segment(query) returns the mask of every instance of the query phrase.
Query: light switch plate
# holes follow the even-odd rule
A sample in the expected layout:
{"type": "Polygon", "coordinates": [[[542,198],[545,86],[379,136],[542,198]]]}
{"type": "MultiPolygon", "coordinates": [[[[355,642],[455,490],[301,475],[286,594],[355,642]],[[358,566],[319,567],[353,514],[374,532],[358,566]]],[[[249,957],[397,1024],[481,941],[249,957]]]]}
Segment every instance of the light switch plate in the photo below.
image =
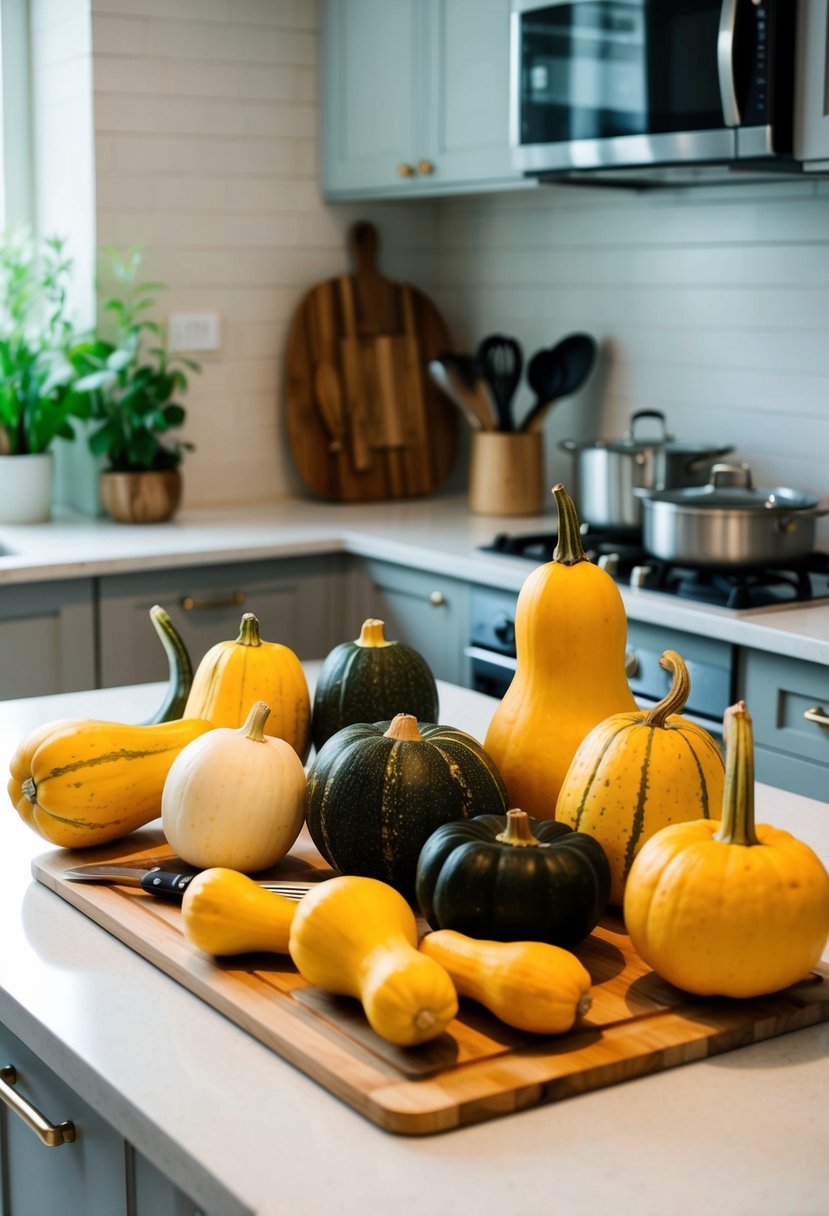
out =
{"type": "Polygon", "coordinates": [[[204,312],[206,313],[170,313],[168,320],[168,347],[171,352],[195,352],[220,350],[221,346],[221,319],[218,313],[204,312]]]}

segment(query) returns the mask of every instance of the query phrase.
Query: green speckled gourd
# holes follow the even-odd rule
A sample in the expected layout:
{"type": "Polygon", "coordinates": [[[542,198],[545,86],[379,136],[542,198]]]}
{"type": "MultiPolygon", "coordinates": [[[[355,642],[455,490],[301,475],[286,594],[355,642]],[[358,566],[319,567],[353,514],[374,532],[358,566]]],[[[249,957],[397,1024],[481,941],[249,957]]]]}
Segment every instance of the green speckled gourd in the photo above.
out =
{"type": "Polygon", "coordinates": [[[375,878],[392,886],[413,901],[417,861],[423,844],[440,824],[484,814],[505,815],[507,807],[506,789],[497,768],[473,737],[451,726],[419,723],[411,714],[398,714],[392,722],[358,723],[345,727],[325,743],[309,769],[306,796],[306,819],[312,839],[323,856],[340,873],[375,878]]]}
{"type": "Polygon", "coordinates": [[[386,640],[383,620],[366,619],[358,639],[339,644],[327,656],[320,671],[314,698],[312,726],[312,740],[318,752],[329,738],[344,727],[357,723],[391,719],[399,712],[410,713],[420,721],[431,723],[437,721],[439,710],[438,693],[434,677],[424,658],[414,648],[399,642],[386,640]]]}

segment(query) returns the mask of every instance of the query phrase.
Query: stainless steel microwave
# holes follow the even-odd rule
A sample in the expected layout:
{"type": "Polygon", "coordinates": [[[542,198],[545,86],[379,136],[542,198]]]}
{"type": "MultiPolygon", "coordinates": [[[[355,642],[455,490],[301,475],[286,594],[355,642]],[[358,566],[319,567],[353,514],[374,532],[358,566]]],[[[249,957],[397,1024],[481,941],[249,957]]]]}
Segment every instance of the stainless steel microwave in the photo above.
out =
{"type": "Polygon", "coordinates": [[[511,139],[516,166],[529,175],[552,180],[590,176],[601,179],[663,182],[692,180],[708,169],[724,174],[801,170],[793,155],[793,124],[796,78],[796,0],[517,0],[513,0],[511,19],[511,139]]]}

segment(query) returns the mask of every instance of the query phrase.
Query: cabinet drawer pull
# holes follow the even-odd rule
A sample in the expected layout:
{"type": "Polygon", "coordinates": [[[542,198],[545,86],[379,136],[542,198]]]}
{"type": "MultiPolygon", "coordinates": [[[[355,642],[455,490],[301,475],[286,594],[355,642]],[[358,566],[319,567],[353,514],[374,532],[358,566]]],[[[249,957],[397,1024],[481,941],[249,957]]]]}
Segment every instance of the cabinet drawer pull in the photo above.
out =
{"type": "Polygon", "coordinates": [[[246,597],[243,591],[238,591],[226,596],[220,596],[197,599],[191,596],[185,596],[181,598],[180,605],[183,610],[188,611],[216,610],[244,605],[246,597]]]}
{"type": "Polygon", "coordinates": [[[75,1141],[75,1125],[70,1121],[65,1121],[57,1125],[52,1123],[14,1089],[17,1079],[16,1069],[10,1065],[0,1068],[0,1098],[37,1136],[46,1147],[54,1147],[75,1141]]]}
{"type": "Polygon", "coordinates": [[[430,175],[434,173],[434,164],[426,158],[419,161],[418,170],[422,175],[430,175]]]}
{"type": "Polygon", "coordinates": [[[829,727],[829,713],[820,706],[814,706],[803,712],[804,719],[808,721],[813,722],[823,727],[829,727]]]}
{"type": "Polygon", "coordinates": [[[430,594],[429,599],[430,604],[434,606],[442,606],[446,603],[445,598],[442,592],[435,590],[430,594]]]}
{"type": "Polygon", "coordinates": [[[414,176],[416,172],[415,168],[411,165],[407,163],[400,163],[397,170],[398,175],[404,178],[408,178],[414,176]]]}

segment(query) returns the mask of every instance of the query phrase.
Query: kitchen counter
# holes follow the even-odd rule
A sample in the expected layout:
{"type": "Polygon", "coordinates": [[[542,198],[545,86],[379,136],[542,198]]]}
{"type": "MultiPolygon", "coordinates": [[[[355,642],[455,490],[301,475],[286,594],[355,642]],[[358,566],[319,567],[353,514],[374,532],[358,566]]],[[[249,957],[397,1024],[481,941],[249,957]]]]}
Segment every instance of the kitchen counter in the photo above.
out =
{"type": "MultiPolygon", "coordinates": [[[[471,515],[464,495],[436,496],[421,500],[373,504],[334,504],[297,498],[259,507],[190,510],[164,526],[123,526],[106,519],[67,515],[44,525],[0,526],[0,585],[97,576],[127,572],[340,552],[397,562],[416,569],[459,578],[483,586],[518,591],[534,563],[481,552],[479,546],[490,542],[497,532],[548,532],[556,525],[553,511],[532,518],[471,515]]],[[[654,591],[620,588],[629,618],[715,638],[734,644],[829,666],[829,602],[736,610],[679,600],[654,591]]]]}
{"type": "MultiPolygon", "coordinates": [[[[7,804],[2,833],[4,881],[0,889],[3,941],[0,962],[0,1020],[210,1214],[333,1213],[361,1216],[369,1209],[393,1216],[425,1211],[444,1216],[466,1207],[483,1216],[576,1212],[737,1216],[815,1216],[826,1211],[826,1101],[829,1094],[829,1025],[815,1027],[645,1078],[440,1136],[406,1139],[381,1132],[31,878],[30,859],[51,847],[24,826],[7,804]]],[[[0,762],[4,768],[20,737],[41,722],[72,715],[139,721],[158,705],[162,685],[146,685],[0,704],[0,762]]],[[[759,785],[758,817],[794,831],[829,861],[829,805],[759,785]]],[[[441,719],[483,738],[495,701],[441,683],[441,719]]]]}

